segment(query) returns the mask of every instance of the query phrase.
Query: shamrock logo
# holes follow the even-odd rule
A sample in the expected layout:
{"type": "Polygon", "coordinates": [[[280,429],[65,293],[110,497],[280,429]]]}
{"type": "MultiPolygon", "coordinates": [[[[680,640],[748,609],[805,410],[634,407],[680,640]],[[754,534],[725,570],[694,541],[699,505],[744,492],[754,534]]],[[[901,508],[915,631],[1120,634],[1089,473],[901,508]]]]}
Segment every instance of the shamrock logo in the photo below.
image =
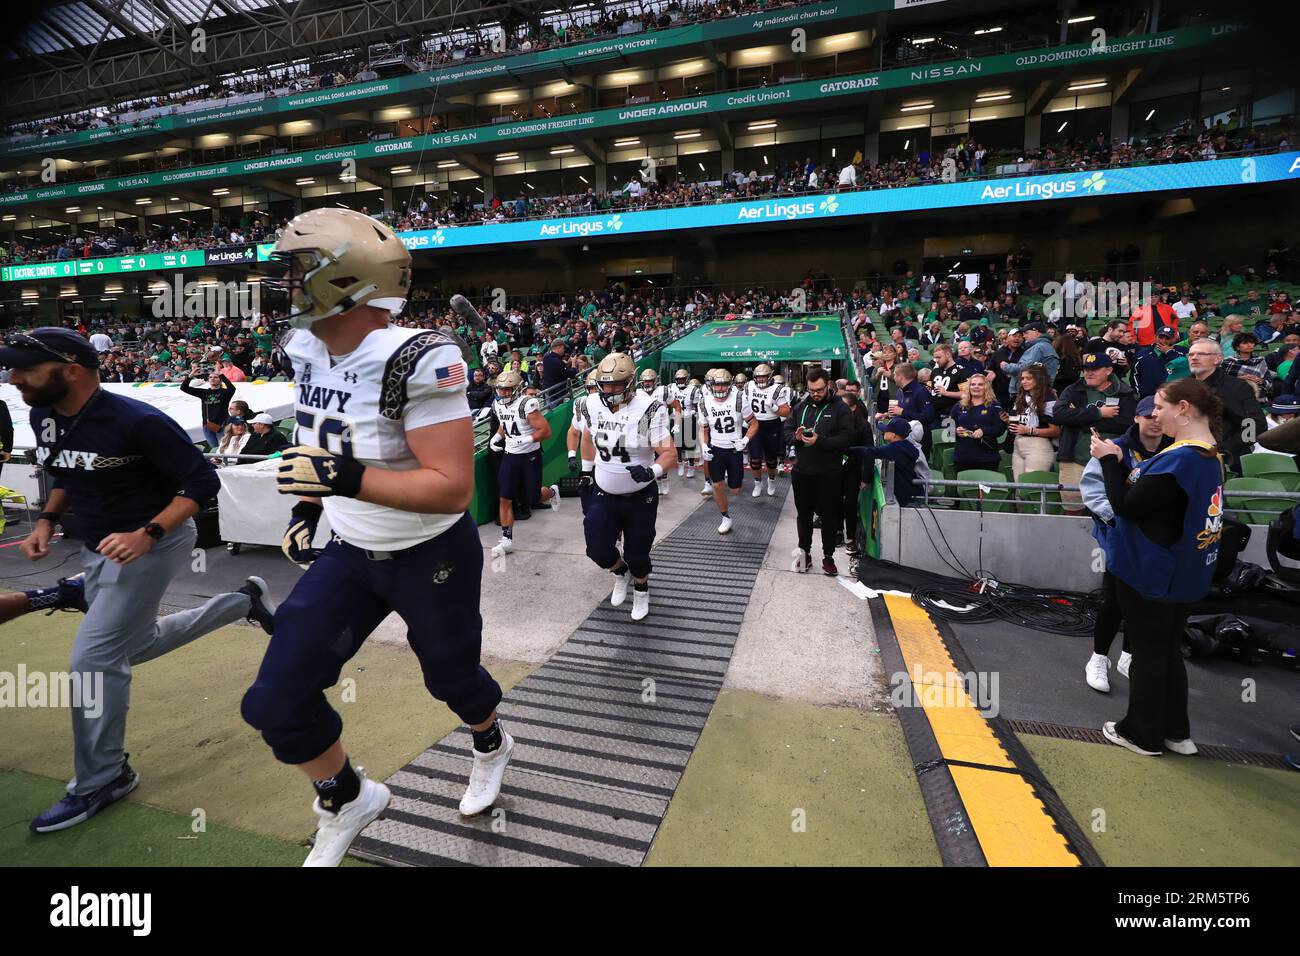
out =
{"type": "Polygon", "coordinates": [[[446,237],[443,230],[439,229],[434,234],[432,238],[433,243],[437,245],[441,245],[445,243],[446,237]]]}
{"type": "Polygon", "coordinates": [[[1097,171],[1092,173],[1084,180],[1082,185],[1084,190],[1089,190],[1095,192],[1099,192],[1103,190],[1107,184],[1102,171],[1097,171]]]}
{"type": "Polygon", "coordinates": [[[616,214],[606,221],[606,228],[615,231],[620,230],[622,225],[621,215],[616,214]]]}
{"type": "Polygon", "coordinates": [[[836,196],[832,195],[822,201],[819,206],[819,211],[831,214],[835,213],[839,206],[838,200],[836,196]]]}

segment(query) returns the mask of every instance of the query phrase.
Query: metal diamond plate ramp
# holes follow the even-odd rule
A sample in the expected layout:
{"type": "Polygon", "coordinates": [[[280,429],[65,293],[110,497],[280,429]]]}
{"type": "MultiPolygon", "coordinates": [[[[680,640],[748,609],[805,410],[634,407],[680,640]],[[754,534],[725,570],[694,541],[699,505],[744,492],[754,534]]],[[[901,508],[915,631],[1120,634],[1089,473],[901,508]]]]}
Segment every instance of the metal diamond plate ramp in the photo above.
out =
{"type": "Polygon", "coordinates": [[[707,499],[652,549],[651,612],[643,622],[630,621],[630,602],[614,609],[606,596],[547,663],[512,689],[500,704],[499,713],[516,742],[498,803],[476,818],[461,818],[457,809],[471,766],[471,736],[463,727],[443,738],[386,781],[394,796],[387,812],[353,841],[353,855],[389,865],[636,866],[642,863],[719,692],[755,581],[789,489],[789,481],[780,481],[777,496],[752,499],[745,491],[733,507],[734,530],[725,537],[717,535],[718,512],[707,499]]]}

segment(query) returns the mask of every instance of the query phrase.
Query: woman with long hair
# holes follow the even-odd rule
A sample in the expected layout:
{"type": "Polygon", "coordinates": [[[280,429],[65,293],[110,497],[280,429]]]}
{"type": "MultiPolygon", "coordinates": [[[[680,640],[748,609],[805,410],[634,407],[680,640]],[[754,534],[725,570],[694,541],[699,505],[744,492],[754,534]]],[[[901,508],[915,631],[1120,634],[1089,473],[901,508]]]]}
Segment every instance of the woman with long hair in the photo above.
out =
{"type": "Polygon", "coordinates": [[[238,463],[237,459],[223,459],[223,456],[236,456],[240,454],[247,443],[250,435],[247,423],[241,418],[235,417],[228,420],[224,436],[215,450],[216,454],[211,460],[216,464],[227,463],[233,464],[238,463]]]}
{"type": "Polygon", "coordinates": [[[1209,592],[1217,560],[1224,512],[1223,468],[1219,454],[1223,407],[1221,400],[1199,381],[1190,378],[1163,385],[1156,391],[1154,415],[1172,444],[1140,463],[1130,476],[1117,445],[1093,432],[1091,452],[1101,463],[1107,497],[1115,512],[1115,525],[1107,539],[1107,569],[1115,578],[1116,595],[1132,648],[1128,713],[1122,721],[1105,723],[1103,733],[1109,741],[1143,755],[1158,755],[1166,749],[1183,754],[1197,753],[1190,732],[1187,679],[1181,652],[1181,638],[1191,606],[1209,592]]]}
{"type": "Polygon", "coordinates": [[[1077,338],[1068,332],[1057,334],[1053,341],[1053,348],[1060,358],[1057,374],[1052,385],[1058,394],[1079,379],[1083,362],[1081,349],[1077,338]]]}
{"type": "Polygon", "coordinates": [[[996,402],[986,378],[977,374],[958,386],[962,396],[952,412],[956,433],[953,455],[954,470],[981,469],[999,470],[1001,464],[1001,455],[997,439],[1006,432],[1001,408],[996,402]]]}
{"type": "Polygon", "coordinates": [[[1060,436],[1060,427],[1052,422],[1046,406],[1055,401],[1057,394],[1048,383],[1046,369],[1040,365],[1033,365],[1022,370],[1019,377],[1019,389],[1014,399],[1007,429],[1014,435],[1012,455],[1012,468],[1014,479],[1018,480],[1023,473],[1031,471],[1050,471],[1055,461],[1055,450],[1051,441],[1060,436]]]}
{"type": "Polygon", "coordinates": [[[890,395],[893,383],[893,370],[898,360],[898,353],[892,343],[885,343],[881,348],[880,354],[875,362],[871,375],[871,380],[875,395],[875,404],[877,413],[886,413],[890,403],[890,395]]]}

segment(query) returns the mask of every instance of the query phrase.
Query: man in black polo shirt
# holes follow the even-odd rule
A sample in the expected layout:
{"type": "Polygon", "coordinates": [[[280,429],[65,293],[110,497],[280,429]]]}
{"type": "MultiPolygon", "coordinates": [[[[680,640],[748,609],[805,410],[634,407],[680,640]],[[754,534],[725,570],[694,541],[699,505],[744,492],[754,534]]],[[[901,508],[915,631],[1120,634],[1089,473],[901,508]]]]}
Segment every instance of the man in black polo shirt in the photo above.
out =
{"type": "Polygon", "coordinates": [[[251,576],[239,591],[217,595],[199,607],[157,619],[157,612],[166,587],[190,562],[197,533],[192,520],[202,501],[215,496],[221,485],[212,466],[173,420],[148,404],[102,390],[97,377],[98,357],[89,342],[71,329],[45,328],[10,335],[0,353],[0,366],[11,369],[10,380],[30,406],[36,461],[53,479],[52,490],[32,533],[21,543],[21,552],[34,562],[49,556],[52,532],[68,509],[75,511],[84,535],[81,556],[87,612],[75,639],[69,672],[94,685],[94,704],[83,694],[83,705],[72,708],[75,774],[63,799],[31,821],[34,832],[47,832],[75,826],[135,789],[140,777],[130,768],[124,746],[132,667],[182,646],[219,627],[248,617],[270,632],[275,608],[263,580],[251,576]]]}

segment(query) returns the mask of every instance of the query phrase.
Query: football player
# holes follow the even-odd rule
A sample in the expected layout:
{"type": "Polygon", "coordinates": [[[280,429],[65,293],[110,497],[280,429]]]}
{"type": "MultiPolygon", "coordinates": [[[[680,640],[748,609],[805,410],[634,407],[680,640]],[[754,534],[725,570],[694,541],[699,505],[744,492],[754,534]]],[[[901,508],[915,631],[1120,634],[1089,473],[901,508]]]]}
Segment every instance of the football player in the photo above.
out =
{"type": "Polygon", "coordinates": [[[754,370],[754,375],[745,392],[746,400],[759,428],[749,449],[749,460],[755,483],[752,496],[758,498],[763,489],[762,468],[767,464],[766,491],[769,496],[775,496],[776,479],[784,450],[784,426],[782,420],[790,414],[790,396],[788,390],[774,381],[773,371],[768,364],[760,364],[754,370]]]}
{"type": "Polygon", "coordinates": [[[334,207],[304,212],[287,225],[273,255],[287,272],[270,287],[289,293],[291,335],[284,347],[295,370],[297,445],[285,451],[276,476],[279,492],[299,496],[282,548],[292,561],[311,565],[276,612],[275,627],[256,679],[242,700],[242,717],[260,732],[279,760],[298,767],[314,785],[319,824],[306,866],[337,866],[358,833],[388,807],[389,789],[352,766],[341,739],[342,720],[323,694],[374,629],[394,610],[406,622],[408,642],[420,662],[427,690],[468,724],[473,738],[473,763],[460,811],[468,816],[488,808],[497,797],[514,742],[496,719],[502,689],[480,663],[481,620],[479,606],[483,554],[475,524],[466,511],[473,494],[473,432],[466,394],[467,369],[454,339],[448,333],[393,325],[410,294],[411,256],[388,226],[352,210],[334,207]],[[336,535],[319,553],[311,545],[322,512],[336,535]]]}
{"type": "MultiPolygon", "coordinates": [[[[712,394],[714,377],[719,369],[710,369],[705,374],[704,381],[700,389],[700,399],[697,405],[697,412],[699,419],[697,423],[697,437],[700,447],[700,454],[703,459],[703,440],[699,435],[699,428],[703,421],[703,414],[698,414],[706,397],[712,394]]],[[[704,497],[710,497],[713,493],[713,487],[711,477],[711,470],[706,459],[704,459],[704,483],[700,493],[704,497]]]]}
{"type": "Polygon", "coordinates": [[[617,577],[609,602],[616,607],[625,602],[629,583],[633,586],[632,620],[642,620],[649,612],[649,577],[659,495],[656,481],[677,463],[668,407],[636,388],[636,363],[625,353],[610,353],[596,366],[597,394],[584,399],[587,406],[582,418],[582,475],[587,506],[584,521],[586,552],[591,560],[617,577]],[[620,533],[624,539],[621,555],[617,544],[620,533]]]}
{"type": "Polygon", "coordinates": [[[504,372],[498,377],[494,386],[496,415],[500,425],[490,444],[493,450],[504,452],[498,476],[499,514],[502,531],[500,542],[491,551],[492,557],[499,558],[513,551],[514,502],[518,494],[524,502],[548,503],[553,510],[558,510],[560,501],[558,485],[542,488],[541,442],[551,438],[551,427],[541,410],[539,401],[535,394],[528,394],[520,373],[512,369],[504,372]]]}
{"type": "MultiPolygon", "coordinates": [[[[566,434],[566,442],[568,454],[569,472],[576,474],[580,471],[579,452],[582,430],[579,426],[580,422],[580,416],[586,411],[586,404],[583,397],[574,398],[570,426],[566,434]]],[[[592,368],[585,377],[586,396],[594,395],[597,389],[595,380],[596,369],[592,368]]]]}
{"type": "Polygon", "coordinates": [[[678,411],[677,422],[677,444],[679,459],[677,467],[678,477],[694,478],[699,454],[696,421],[696,412],[701,396],[699,383],[691,380],[687,369],[678,369],[675,374],[673,384],[668,391],[675,402],[678,411]]]}
{"type": "Polygon", "coordinates": [[[725,368],[713,371],[712,387],[701,403],[700,423],[702,455],[709,468],[713,497],[723,518],[717,532],[724,535],[732,530],[732,520],[729,514],[728,496],[737,497],[743,485],[744,464],[743,455],[759,426],[741,392],[732,385],[732,376],[725,368]]]}
{"type": "MultiPolygon", "coordinates": [[[[644,369],[640,377],[640,386],[643,392],[670,409],[670,423],[681,413],[681,405],[671,393],[672,387],[666,384],[660,384],[657,372],[652,369],[644,369]]],[[[658,480],[658,485],[661,495],[666,496],[670,493],[670,480],[666,474],[658,480]]],[[[680,458],[678,464],[680,470],[680,458]]]]}

